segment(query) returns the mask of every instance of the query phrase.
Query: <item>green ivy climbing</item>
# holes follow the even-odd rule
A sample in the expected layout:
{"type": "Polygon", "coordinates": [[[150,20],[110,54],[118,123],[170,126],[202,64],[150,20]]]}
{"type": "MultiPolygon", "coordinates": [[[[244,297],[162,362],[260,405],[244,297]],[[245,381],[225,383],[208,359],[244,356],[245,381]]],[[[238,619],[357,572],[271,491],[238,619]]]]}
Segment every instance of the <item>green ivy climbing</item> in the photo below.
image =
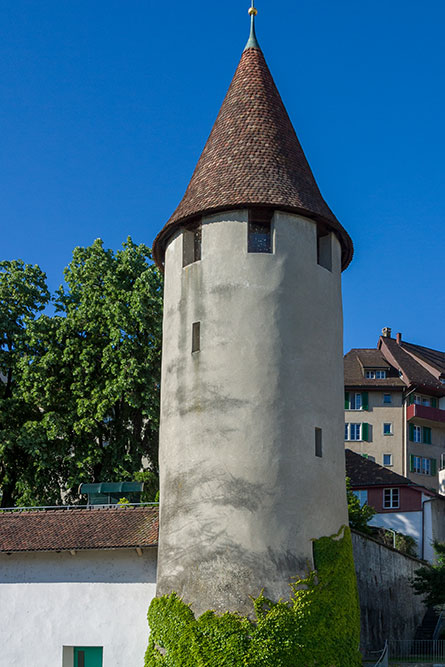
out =
{"type": "Polygon", "coordinates": [[[314,542],[314,555],[316,571],[310,572],[305,579],[298,579],[290,585],[291,595],[290,600],[274,602],[262,596],[253,601],[255,615],[253,621],[232,612],[219,616],[210,610],[196,619],[190,608],[175,593],[152,601],[148,613],[148,620],[151,631],[144,667],[360,667],[362,663],[359,651],[360,629],[360,615],[350,532],[348,528],[343,528],[337,535],[320,539],[314,542]]]}

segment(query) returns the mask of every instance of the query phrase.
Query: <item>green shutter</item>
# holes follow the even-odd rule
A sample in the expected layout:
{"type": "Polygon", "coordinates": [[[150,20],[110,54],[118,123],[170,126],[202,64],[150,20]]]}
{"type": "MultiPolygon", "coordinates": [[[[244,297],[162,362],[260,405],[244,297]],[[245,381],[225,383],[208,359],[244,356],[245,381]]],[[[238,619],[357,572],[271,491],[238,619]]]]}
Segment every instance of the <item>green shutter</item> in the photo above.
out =
{"type": "Polygon", "coordinates": [[[349,410],[350,408],[350,393],[345,391],[345,410],[349,410]]]}
{"type": "Polygon", "coordinates": [[[437,408],[437,399],[435,398],[431,398],[431,405],[433,408],[437,408]]]}
{"type": "Polygon", "coordinates": [[[363,392],[362,395],[362,408],[363,410],[367,410],[369,409],[369,405],[368,392],[363,392]]]}
{"type": "Polygon", "coordinates": [[[431,459],[431,473],[434,477],[437,473],[437,460],[435,459],[431,459]]]}
{"type": "Polygon", "coordinates": [[[409,399],[409,405],[414,404],[414,394],[410,394],[409,399]]]}
{"type": "Polygon", "coordinates": [[[409,426],[409,439],[410,441],[414,441],[414,425],[410,423],[409,426]]]}
{"type": "Polygon", "coordinates": [[[432,444],[431,432],[431,428],[429,427],[423,427],[423,440],[424,444],[432,444]]]}
{"type": "Polygon", "coordinates": [[[414,472],[414,455],[410,455],[410,472],[414,472]]]}
{"type": "Polygon", "coordinates": [[[363,423],[362,426],[362,440],[368,442],[369,442],[369,424],[365,423],[363,423]]]}

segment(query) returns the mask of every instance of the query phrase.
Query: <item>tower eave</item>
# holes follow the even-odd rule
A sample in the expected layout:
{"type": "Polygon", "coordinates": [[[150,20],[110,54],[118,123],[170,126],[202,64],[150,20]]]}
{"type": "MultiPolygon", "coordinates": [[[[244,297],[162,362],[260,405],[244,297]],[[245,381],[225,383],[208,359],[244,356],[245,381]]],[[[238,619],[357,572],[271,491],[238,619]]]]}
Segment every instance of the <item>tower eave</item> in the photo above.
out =
{"type": "Polygon", "coordinates": [[[353,241],[342,225],[337,221],[311,211],[302,207],[291,206],[280,203],[247,201],[238,204],[229,203],[197,211],[179,218],[172,218],[158,234],[153,243],[152,249],[154,261],[160,270],[164,272],[165,252],[169,240],[178,229],[194,225],[201,218],[223,211],[247,209],[258,207],[268,208],[279,211],[285,211],[308,218],[324,225],[336,235],[341,245],[342,251],[342,272],[348,267],[352,260],[354,252],[353,241]]]}

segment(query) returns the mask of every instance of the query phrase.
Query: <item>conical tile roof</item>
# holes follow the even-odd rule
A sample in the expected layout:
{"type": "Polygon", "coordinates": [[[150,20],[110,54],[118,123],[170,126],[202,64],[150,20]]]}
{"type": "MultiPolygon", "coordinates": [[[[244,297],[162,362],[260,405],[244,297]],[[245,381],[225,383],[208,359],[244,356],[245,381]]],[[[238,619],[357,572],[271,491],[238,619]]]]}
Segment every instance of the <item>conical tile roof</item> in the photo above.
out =
{"type": "Polygon", "coordinates": [[[213,128],[182,201],[154,242],[153,249],[154,259],[159,266],[163,265],[166,241],[179,226],[189,223],[206,214],[227,209],[263,206],[299,213],[322,223],[337,234],[342,246],[342,265],[344,269],[352,259],[353,247],[351,239],[323,199],[261,50],[257,47],[250,47],[245,50],[213,128]]]}

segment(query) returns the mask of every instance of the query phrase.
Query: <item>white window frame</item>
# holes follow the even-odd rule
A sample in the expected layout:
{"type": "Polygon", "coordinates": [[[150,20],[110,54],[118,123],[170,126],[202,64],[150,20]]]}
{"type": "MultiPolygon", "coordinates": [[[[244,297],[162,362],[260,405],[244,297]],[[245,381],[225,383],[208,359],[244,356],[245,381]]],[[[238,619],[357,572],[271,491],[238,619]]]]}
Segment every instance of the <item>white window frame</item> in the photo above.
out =
{"type": "Polygon", "coordinates": [[[413,425],[413,442],[418,443],[422,443],[422,427],[417,425],[413,425]]]}
{"type": "Polygon", "coordinates": [[[387,404],[392,404],[392,394],[390,393],[385,393],[383,396],[383,404],[389,405],[387,404]],[[386,397],[390,398],[388,399],[390,400],[385,400],[386,397]]]}
{"type": "Polygon", "coordinates": [[[419,474],[423,473],[422,472],[422,457],[415,455],[413,457],[413,472],[419,474]]]}
{"type": "Polygon", "coordinates": [[[383,489],[383,509],[400,509],[400,492],[399,488],[394,488],[393,487],[389,488],[383,489]]]}
{"type": "Polygon", "coordinates": [[[383,454],[382,460],[383,462],[383,466],[388,467],[394,466],[393,465],[393,461],[392,454],[383,454]],[[385,457],[389,457],[389,463],[385,463],[385,457]]]}
{"type": "Polygon", "coordinates": [[[387,377],[387,371],[385,370],[367,370],[366,372],[365,370],[365,375],[366,379],[386,379],[387,377]]]}
{"type": "Polygon", "coordinates": [[[422,457],[422,474],[431,476],[431,459],[424,457],[422,457]]]}
{"type": "Polygon", "coordinates": [[[352,399],[350,403],[351,406],[350,409],[355,411],[362,410],[363,408],[362,393],[352,393],[352,399]]]}
{"type": "Polygon", "coordinates": [[[393,427],[392,423],[383,423],[382,427],[382,431],[384,436],[389,436],[393,435],[393,427]],[[385,432],[385,426],[389,426],[389,432],[385,432]]]}
{"type": "Polygon", "coordinates": [[[345,423],[345,441],[348,441],[357,442],[362,440],[362,424],[360,423],[345,423]],[[352,431],[351,427],[354,427],[353,431],[355,436],[357,433],[357,426],[358,428],[358,438],[354,437],[353,439],[351,436],[351,431],[352,431]]]}

